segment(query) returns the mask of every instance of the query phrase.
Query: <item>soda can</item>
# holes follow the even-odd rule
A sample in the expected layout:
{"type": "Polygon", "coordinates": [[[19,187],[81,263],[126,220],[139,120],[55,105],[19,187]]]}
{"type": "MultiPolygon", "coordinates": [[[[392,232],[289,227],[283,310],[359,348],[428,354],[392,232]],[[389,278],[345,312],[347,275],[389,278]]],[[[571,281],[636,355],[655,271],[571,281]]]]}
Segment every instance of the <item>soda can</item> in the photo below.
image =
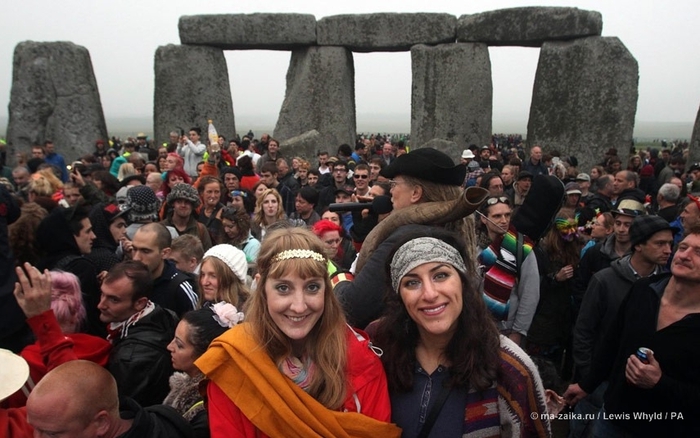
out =
{"type": "Polygon", "coordinates": [[[639,360],[645,364],[649,364],[649,354],[653,354],[653,351],[648,348],[645,347],[641,347],[637,349],[636,355],[639,360]]]}

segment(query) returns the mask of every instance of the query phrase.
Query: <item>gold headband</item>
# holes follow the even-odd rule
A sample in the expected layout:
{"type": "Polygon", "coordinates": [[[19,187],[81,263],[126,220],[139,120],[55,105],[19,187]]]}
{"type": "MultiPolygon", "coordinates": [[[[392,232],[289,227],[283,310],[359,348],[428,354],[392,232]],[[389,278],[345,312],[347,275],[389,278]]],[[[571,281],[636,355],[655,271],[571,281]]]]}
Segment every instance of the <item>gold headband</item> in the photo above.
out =
{"type": "Polygon", "coordinates": [[[322,263],[327,262],[324,256],[316,252],[311,250],[301,249],[294,249],[292,250],[286,250],[281,252],[274,256],[272,263],[295,258],[309,258],[322,263]]]}

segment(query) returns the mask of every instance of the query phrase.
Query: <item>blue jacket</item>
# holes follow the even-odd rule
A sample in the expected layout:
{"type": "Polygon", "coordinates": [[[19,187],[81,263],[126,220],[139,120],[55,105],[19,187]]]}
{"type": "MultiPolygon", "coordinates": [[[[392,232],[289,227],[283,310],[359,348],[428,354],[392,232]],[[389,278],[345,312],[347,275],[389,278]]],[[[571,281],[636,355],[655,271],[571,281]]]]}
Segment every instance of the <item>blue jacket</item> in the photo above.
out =
{"type": "Polygon", "coordinates": [[[64,158],[60,155],[56,153],[46,155],[45,162],[55,166],[61,171],[61,178],[62,182],[67,182],[69,179],[67,168],[64,158]]]}

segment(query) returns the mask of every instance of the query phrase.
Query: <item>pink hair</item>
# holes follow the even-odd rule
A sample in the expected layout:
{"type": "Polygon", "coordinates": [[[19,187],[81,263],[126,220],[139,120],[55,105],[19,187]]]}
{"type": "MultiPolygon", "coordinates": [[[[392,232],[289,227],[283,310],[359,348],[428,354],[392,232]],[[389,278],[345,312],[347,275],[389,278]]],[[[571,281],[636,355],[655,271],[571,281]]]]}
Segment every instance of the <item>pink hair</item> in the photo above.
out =
{"type": "Polygon", "coordinates": [[[86,311],[83,304],[80,283],[78,277],[72,273],[61,271],[51,271],[51,307],[61,328],[65,334],[77,333],[86,317],[86,311]]]}
{"type": "Polygon", "coordinates": [[[172,152],[167,154],[168,157],[173,157],[177,159],[177,163],[178,163],[176,168],[178,168],[182,169],[184,166],[184,158],[179,155],[176,153],[172,152]]]}

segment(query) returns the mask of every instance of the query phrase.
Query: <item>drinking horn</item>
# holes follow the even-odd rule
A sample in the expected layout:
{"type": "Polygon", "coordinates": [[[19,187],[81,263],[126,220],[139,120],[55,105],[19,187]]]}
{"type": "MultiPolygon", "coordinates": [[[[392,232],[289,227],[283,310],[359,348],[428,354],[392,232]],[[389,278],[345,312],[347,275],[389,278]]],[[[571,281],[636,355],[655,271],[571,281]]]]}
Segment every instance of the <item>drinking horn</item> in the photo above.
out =
{"type": "Polygon", "coordinates": [[[429,202],[416,204],[399,210],[395,210],[385,219],[376,226],[367,236],[360,251],[356,268],[356,274],[360,271],[377,246],[399,227],[408,224],[435,225],[443,225],[466,217],[473,213],[489,195],[486,189],[478,187],[468,187],[461,196],[451,201],[429,202]]]}

